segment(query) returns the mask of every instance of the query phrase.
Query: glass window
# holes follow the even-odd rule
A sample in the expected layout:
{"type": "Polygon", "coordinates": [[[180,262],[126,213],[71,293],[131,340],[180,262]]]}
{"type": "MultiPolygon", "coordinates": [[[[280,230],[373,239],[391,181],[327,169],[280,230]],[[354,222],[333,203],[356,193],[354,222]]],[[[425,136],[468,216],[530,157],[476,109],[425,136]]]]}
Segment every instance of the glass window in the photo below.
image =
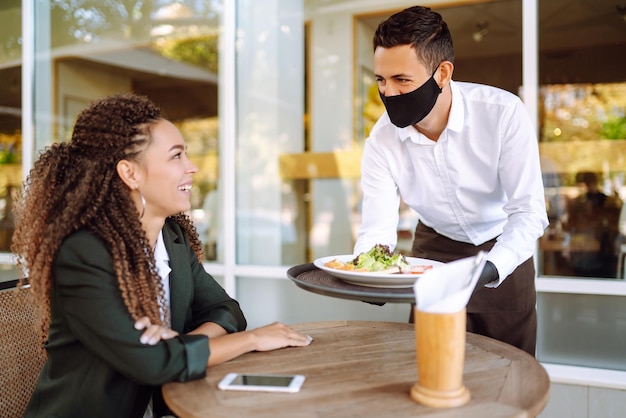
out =
{"type": "Polygon", "coordinates": [[[539,318],[537,356],[542,362],[578,366],[626,371],[626,363],[624,355],[626,348],[626,313],[623,296],[608,296],[547,293],[540,293],[538,297],[538,314],[539,318]]]}
{"type": "Polygon", "coordinates": [[[556,2],[543,0],[539,2],[539,66],[540,72],[539,119],[540,149],[550,227],[540,242],[540,271],[543,275],[607,278],[623,278],[622,258],[626,252],[626,217],[622,210],[626,192],[625,166],[626,156],[626,83],[623,67],[626,57],[625,7],[618,6],[611,0],[556,2]],[[593,65],[609,61],[611,65],[593,65]]]}
{"type": "Polygon", "coordinates": [[[618,337],[623,334],[625,312],[623,291],[616,295],[583,294],[600,289],[603,280],[623,278],[623,258],[626,251],[624,206],[626,159],[626,77],[623,69],[626,59],[625,8],[610,0],[573,0],[568,2],[540,0],[539,4],[539,142],[550,227],[539,243],[539,273],[564,281],[563,291],[568,292],[581,281],[576,293],[540,293],[538,297],[538,358],[543,362],[626,371],[624,360],[625,340],[618,337]]]}
{"type": "MultiPolygon", "coordinates": [[[[21,0],[7,0],[0,3],[0,19],[3,23],[0,27],[0,173],[0,253],[10,251],[11,240],[14,228],[14,222],[11,210],[13,199],[21,184],[22,173],[21,160],[21,146],[22,142],[21,131],[22,116],[21,107],[21,69],[20,62],[22,53],[21,36],[22,27],[21,22],[21,0]]],[[[17,278],[17,273],[13,266],[11,257],[7,253],[5,257],[0,257],[0,281],[9,280],[17,278]]]]}
{"type": "Polygon", "coordinates": [[[238,62],[237,69],[237,158],[236,203],[236,251],[238,264],[287,265],[305,262],[305,243],[303,221],[305,217],[303,190],[297,184],[281,180],[279,162],[281,154],[301,152],[304,146],[304,29],[301,3],[288,0],[265,1],[240,0],[237,7],[238,32],[237,43],[238,62]]]}
{"type": "Polygon", "coordinates": [[[35,67],[36,149],[41,149],[50,142],[68,140],[76,116],[91,100],[110,94],[131,91],[147,96],[162,108],[164,116],[178,126],[186,140],[190,157],[200,169],[194,180],[191,215],[195,221],[205,246],[205,260],[218,260],[218,231],[220,210],[217,205],[218,183],[218,49],[222,1],[125,1],[93,2],[54,0],[49,3],[37,2],[35,48],[44,58],[37,59],[35,67]]]}

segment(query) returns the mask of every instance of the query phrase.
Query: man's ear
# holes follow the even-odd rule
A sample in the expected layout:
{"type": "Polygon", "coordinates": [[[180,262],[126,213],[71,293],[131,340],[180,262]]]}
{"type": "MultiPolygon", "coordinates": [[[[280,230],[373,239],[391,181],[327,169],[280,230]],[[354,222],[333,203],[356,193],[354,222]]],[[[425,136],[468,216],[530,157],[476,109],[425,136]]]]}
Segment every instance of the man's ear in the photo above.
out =
{"type": "Polygon", "coordinates": [[[116,166],[116,170],[119,176],[124,183],[132,190],[137,189],[139,185],[139,179],[137,175],[137,168],[135,164],[127,160],[120,160],[116,166]]]}
{"type": "Polygon", "coordinates": [[[454,66],[453,62],[447,61],[440,62],[439,71],[438,85],[442,88],[449,84],[452,77],[454,66]]]}

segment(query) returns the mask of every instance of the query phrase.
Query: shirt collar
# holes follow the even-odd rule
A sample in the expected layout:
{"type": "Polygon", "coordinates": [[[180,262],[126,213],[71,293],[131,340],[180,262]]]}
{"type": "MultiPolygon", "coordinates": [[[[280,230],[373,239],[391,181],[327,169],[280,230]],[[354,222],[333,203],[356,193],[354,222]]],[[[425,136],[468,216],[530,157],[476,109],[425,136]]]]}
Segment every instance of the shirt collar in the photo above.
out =
{"type": "Polygon", "coordinates": [[[166,277],[171,271],[169,264],[169,255],[165,246],[162,231],[160,231],[157,240],[154,252],[155,263],[161,277],[166,277]]]}
{"type": "Polygon", "coordinates": [[[462,95],[458,85],[451,79],[450,83],[452,103],[447,125],[446,129],[452,130],[456,132],[460,132],[463,130],[464,122],[464,108],[463,104],[462,95]]]}

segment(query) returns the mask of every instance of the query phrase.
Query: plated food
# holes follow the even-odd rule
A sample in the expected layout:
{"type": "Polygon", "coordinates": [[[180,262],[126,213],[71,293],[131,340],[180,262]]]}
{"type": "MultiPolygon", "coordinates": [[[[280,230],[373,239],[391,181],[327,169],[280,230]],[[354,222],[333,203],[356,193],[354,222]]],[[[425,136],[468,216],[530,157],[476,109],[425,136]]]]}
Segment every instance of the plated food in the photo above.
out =
{"type": "Polygon", "coordinates": [[[316,259],[313,264],[320,269],[337,278],[349,283],[363,286],[389,288],[396,287],[411,287],[422,273],[445,264],[438,261],[420,258],[410,257],[399,254],[395,255],[376,253],[375,247],[371,250],[356,257],[352,255],[343,255],[329,256],[316,259]],[[361,256],[374,251],[368,258],[361,256]]]}
{"type": "Polygon", "coordinates": [[[348,271],[386,273],[392,274],[396,273],[401,274],[421,274],[433,268],[433,264],[413,265],[408,262],[406,256],[391,251],[388,245],[377,244],[367,252],[362,253],[352,260],[344,261],[334,258],[325,263],[325,267],[348,271]]]}

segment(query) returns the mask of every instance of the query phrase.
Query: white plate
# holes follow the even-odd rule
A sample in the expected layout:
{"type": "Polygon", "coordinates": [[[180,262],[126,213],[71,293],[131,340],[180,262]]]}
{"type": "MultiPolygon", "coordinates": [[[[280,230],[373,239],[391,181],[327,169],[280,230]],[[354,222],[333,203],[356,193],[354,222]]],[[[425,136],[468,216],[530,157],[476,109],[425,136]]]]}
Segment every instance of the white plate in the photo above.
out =
{"type": "MultiPolygon", "coordinates": [[[[362,286],[377,287],[411,287],[420,274],[379,273],[373,272],[360,272],[330,268],[325,266],[325,263],[335,259],[344,262],[352,261],[357,256],[353,255],[337,255],[318,258],[313,262],[315,266],[344,281],[362,286]]],[[[407,261],[413,266],[422,265],[431,265],[435,268],[444,264],[438,261],[421,258],[410,257],[406,257],[407,261]]]]}

